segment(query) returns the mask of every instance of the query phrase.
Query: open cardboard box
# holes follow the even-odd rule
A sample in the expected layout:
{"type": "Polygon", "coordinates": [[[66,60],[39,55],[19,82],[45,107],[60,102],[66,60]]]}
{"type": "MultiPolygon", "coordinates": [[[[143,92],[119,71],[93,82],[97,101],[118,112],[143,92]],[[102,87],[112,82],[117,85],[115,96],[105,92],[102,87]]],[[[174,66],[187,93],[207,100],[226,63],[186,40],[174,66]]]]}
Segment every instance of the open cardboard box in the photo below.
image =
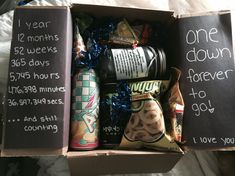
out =
{"type": "Polygon", "coordinates": [[[129,21],[137,19],[151,22],[160,21],[168,25],[169,45],[165,48],[169,64],[176,66],[182,70],[181,86],[186,106],[183,127],[183,134],[186,141],[185,148],[198,149],[234,149],[235,144],[234,139],[235,134],[234,125],[235,121],[232,115],[235,111],[233,107],[234,98],[233,88],[235,75],[232,42],[232,30],[231,15],[229,11],[206,14],[201,14],[197,16],[173,17],[173,12],[130,8],[75,4],[71,7],[25,7],[17,8],[15,12],[9,71],[9,85],[6,98],[3,131],[2,149],[1,156],[8,156],[55,155],[62,154],[67,156],[72,174],[95,174],[168,172],[184,154],[182,153],[146,151],[103,150],[85,151],[71,151],[68,147],[70,108],[70,82],[72,39],[72,23],[71,16],[77,12],[84,12],[97,17],[110,16],[117,18],[124,17],[129,21]],[[40,59],[46,63],[49,59],[49,66],[30,66],[29,62],[24,64],[25,59],[40,59]],[[27,36],[43,35],[54,35],[46,41],[33,41],[27,36]],[[40,87],[50,87],[54,86],[63,87],[56,93],[49,93],[43,88],[39,93],[40,87]],[[34,47],[36,51],[32,54],[28,50],[34,47]],[[222,96],[217,95],[223,91],[228,93],[222,96]],[[27,90],[23,89],[24,85],[29,86],[27,90]],[[15,64],[12,60],[19,59],[15,64]],[[216,52],[213,57],[210,52],[216,52]],[[20,85],[20,88],[11,88],[20,85]],[[27,80],[28,74],[32,76],[27,80]],[[36,100],[30,101],[32,97],[36,100]],[[47,79],[45,74],[49,74],[47,79]]]}

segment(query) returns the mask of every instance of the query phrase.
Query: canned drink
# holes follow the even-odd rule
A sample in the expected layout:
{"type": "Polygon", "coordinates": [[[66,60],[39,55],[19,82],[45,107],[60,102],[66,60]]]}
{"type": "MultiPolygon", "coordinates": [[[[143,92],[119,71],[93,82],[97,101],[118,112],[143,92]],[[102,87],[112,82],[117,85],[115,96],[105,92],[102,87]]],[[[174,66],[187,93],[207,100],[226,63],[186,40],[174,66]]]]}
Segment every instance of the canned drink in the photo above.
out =
{"type": "Polygon", "coordinates": [[[115,111],[117,119],[113,119],[112,116],[112,96],[117,95],[116,90],[116,84],[112,83],[109,84],[106,84],[102,85],[101,101],[99,117],[100,119],[100,145],[105,148],[113,148],[118,147],[121,141],[124,131],[126,125],[129,119],[130,115],[130,113],[121,111],[115,111]],[[108,104],[104,104],[105,101],[110,102],[108,106],[108,104]]]}
{"type": "Polygon", "coordinates": [[[155,49],[149,46],[144,47],[128,48],[121,48],[107,49],[104,54],[100,59],[100,78],[101,82],[105,83],[109,83],[116,82],[119,80],[133,80],[137,81],[142,80],[152,80],[161,79],[165,77],[166,71],[166,57],[164,51],[161,49],[155,49]]]}
{"type": "Polygon", "coordinates": [[[70,146],[72,149],[85,150],[90,150],[98,147],[98,136],[99,126],[98,122],[99,104],[99,96],[98,77],[93,69],[82,68],[78,72],[74,77],[73,80],[72,103],[72,107],[71,130],[71,135],[70,146]]]}

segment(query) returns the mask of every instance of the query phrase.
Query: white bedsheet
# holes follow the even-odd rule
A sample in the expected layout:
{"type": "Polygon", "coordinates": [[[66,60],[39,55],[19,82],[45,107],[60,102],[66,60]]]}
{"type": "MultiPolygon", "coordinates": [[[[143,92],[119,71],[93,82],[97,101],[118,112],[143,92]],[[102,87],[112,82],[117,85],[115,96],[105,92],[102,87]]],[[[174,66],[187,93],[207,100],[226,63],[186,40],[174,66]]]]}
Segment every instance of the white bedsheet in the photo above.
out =
{"type": "MultiPolygon", "coordinates": [[[[46,6],[55,5],[69,5],[73,2],[74,3],[97,4],[119,6],[136,7],[156,9],[165,10],[174,10],[176,14],[207,11],[216,10],[231,9],[235,9],[235,5],[233,0],[176,0],[142,0],[140,1],[134,0],[82,0],[78,1],[74,0],[35,0],[27,5],[41,5],[39,6],[48,5],[46,6]]],[[[218,162],[213,152],[190,152],[185,155],[170,172],[163,174],[146,174],[144,175],[165,176],[171,176],[175,175],[180,176],[215,176],[219,175],[218,162]]],[[[13,10],[0,16],[0,99],[2,94],[3,94],[6,88],[7,74],[9,58],[11,37],[12,33],[12,28],[13,10]]],[[[41,172],[38,173],[38,176],[53,175],[64,176],[69,175],[69,173],[66,159],[59,157],[54,158],[50,158],[40,157],[38,164],[41,165],[41,172]],[[51,164],[51,160],[55,161],[55,163],[49,167],[49,164],[51,164]]]]}

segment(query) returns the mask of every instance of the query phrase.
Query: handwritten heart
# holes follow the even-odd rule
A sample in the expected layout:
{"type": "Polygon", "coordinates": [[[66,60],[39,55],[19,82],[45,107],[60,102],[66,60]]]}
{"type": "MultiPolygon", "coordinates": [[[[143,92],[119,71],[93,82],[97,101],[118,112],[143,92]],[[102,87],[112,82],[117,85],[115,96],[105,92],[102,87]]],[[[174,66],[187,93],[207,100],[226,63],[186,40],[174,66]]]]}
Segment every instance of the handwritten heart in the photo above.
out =
{"type": "Polygon", "coordinates": [[[210,113],[214,113],[214,109],[216,108],[210,108],[212,109],[208,109],[210,113]]]}

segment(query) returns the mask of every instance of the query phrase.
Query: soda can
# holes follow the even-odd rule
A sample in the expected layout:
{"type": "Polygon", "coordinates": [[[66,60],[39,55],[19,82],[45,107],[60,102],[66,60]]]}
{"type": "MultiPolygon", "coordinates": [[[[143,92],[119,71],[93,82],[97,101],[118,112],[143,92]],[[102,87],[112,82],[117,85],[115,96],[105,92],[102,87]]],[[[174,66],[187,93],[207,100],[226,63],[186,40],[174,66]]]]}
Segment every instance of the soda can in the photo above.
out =
{"type": "Polygon", "coordinates": [[[71,131],[70,148],[77,150],[91,150],[98,147],[98,137],[99,125],[98,121],[99,107],[99,93],[98,78],[95,71],[92,69],[82,68],[77,72],[73,78],[72,102],[72,108],[71,127],[71,131]]]}
{"type": "Polygon", "coordinates": [[[100,117],[100,144],[103,148],[114,149],[119,146],[120,143],[123,136],[125,127],[129,119],[130,115],[131,114],[127,112],[117,111],[115,112],[118,117],[117,119],[113,119],[112,116],[112,104],[113,104],[112,100],[112,96],[116,96],[117,95],[116,88],[116,84],[114,83],[108,83],[103,85],[102,85],[101,89],[102,91],[100,97],[101,95],[101,101],[99,117],[100,117]],[[110,105],[103,103],[106,101],[110,102],[110,105]]]}

